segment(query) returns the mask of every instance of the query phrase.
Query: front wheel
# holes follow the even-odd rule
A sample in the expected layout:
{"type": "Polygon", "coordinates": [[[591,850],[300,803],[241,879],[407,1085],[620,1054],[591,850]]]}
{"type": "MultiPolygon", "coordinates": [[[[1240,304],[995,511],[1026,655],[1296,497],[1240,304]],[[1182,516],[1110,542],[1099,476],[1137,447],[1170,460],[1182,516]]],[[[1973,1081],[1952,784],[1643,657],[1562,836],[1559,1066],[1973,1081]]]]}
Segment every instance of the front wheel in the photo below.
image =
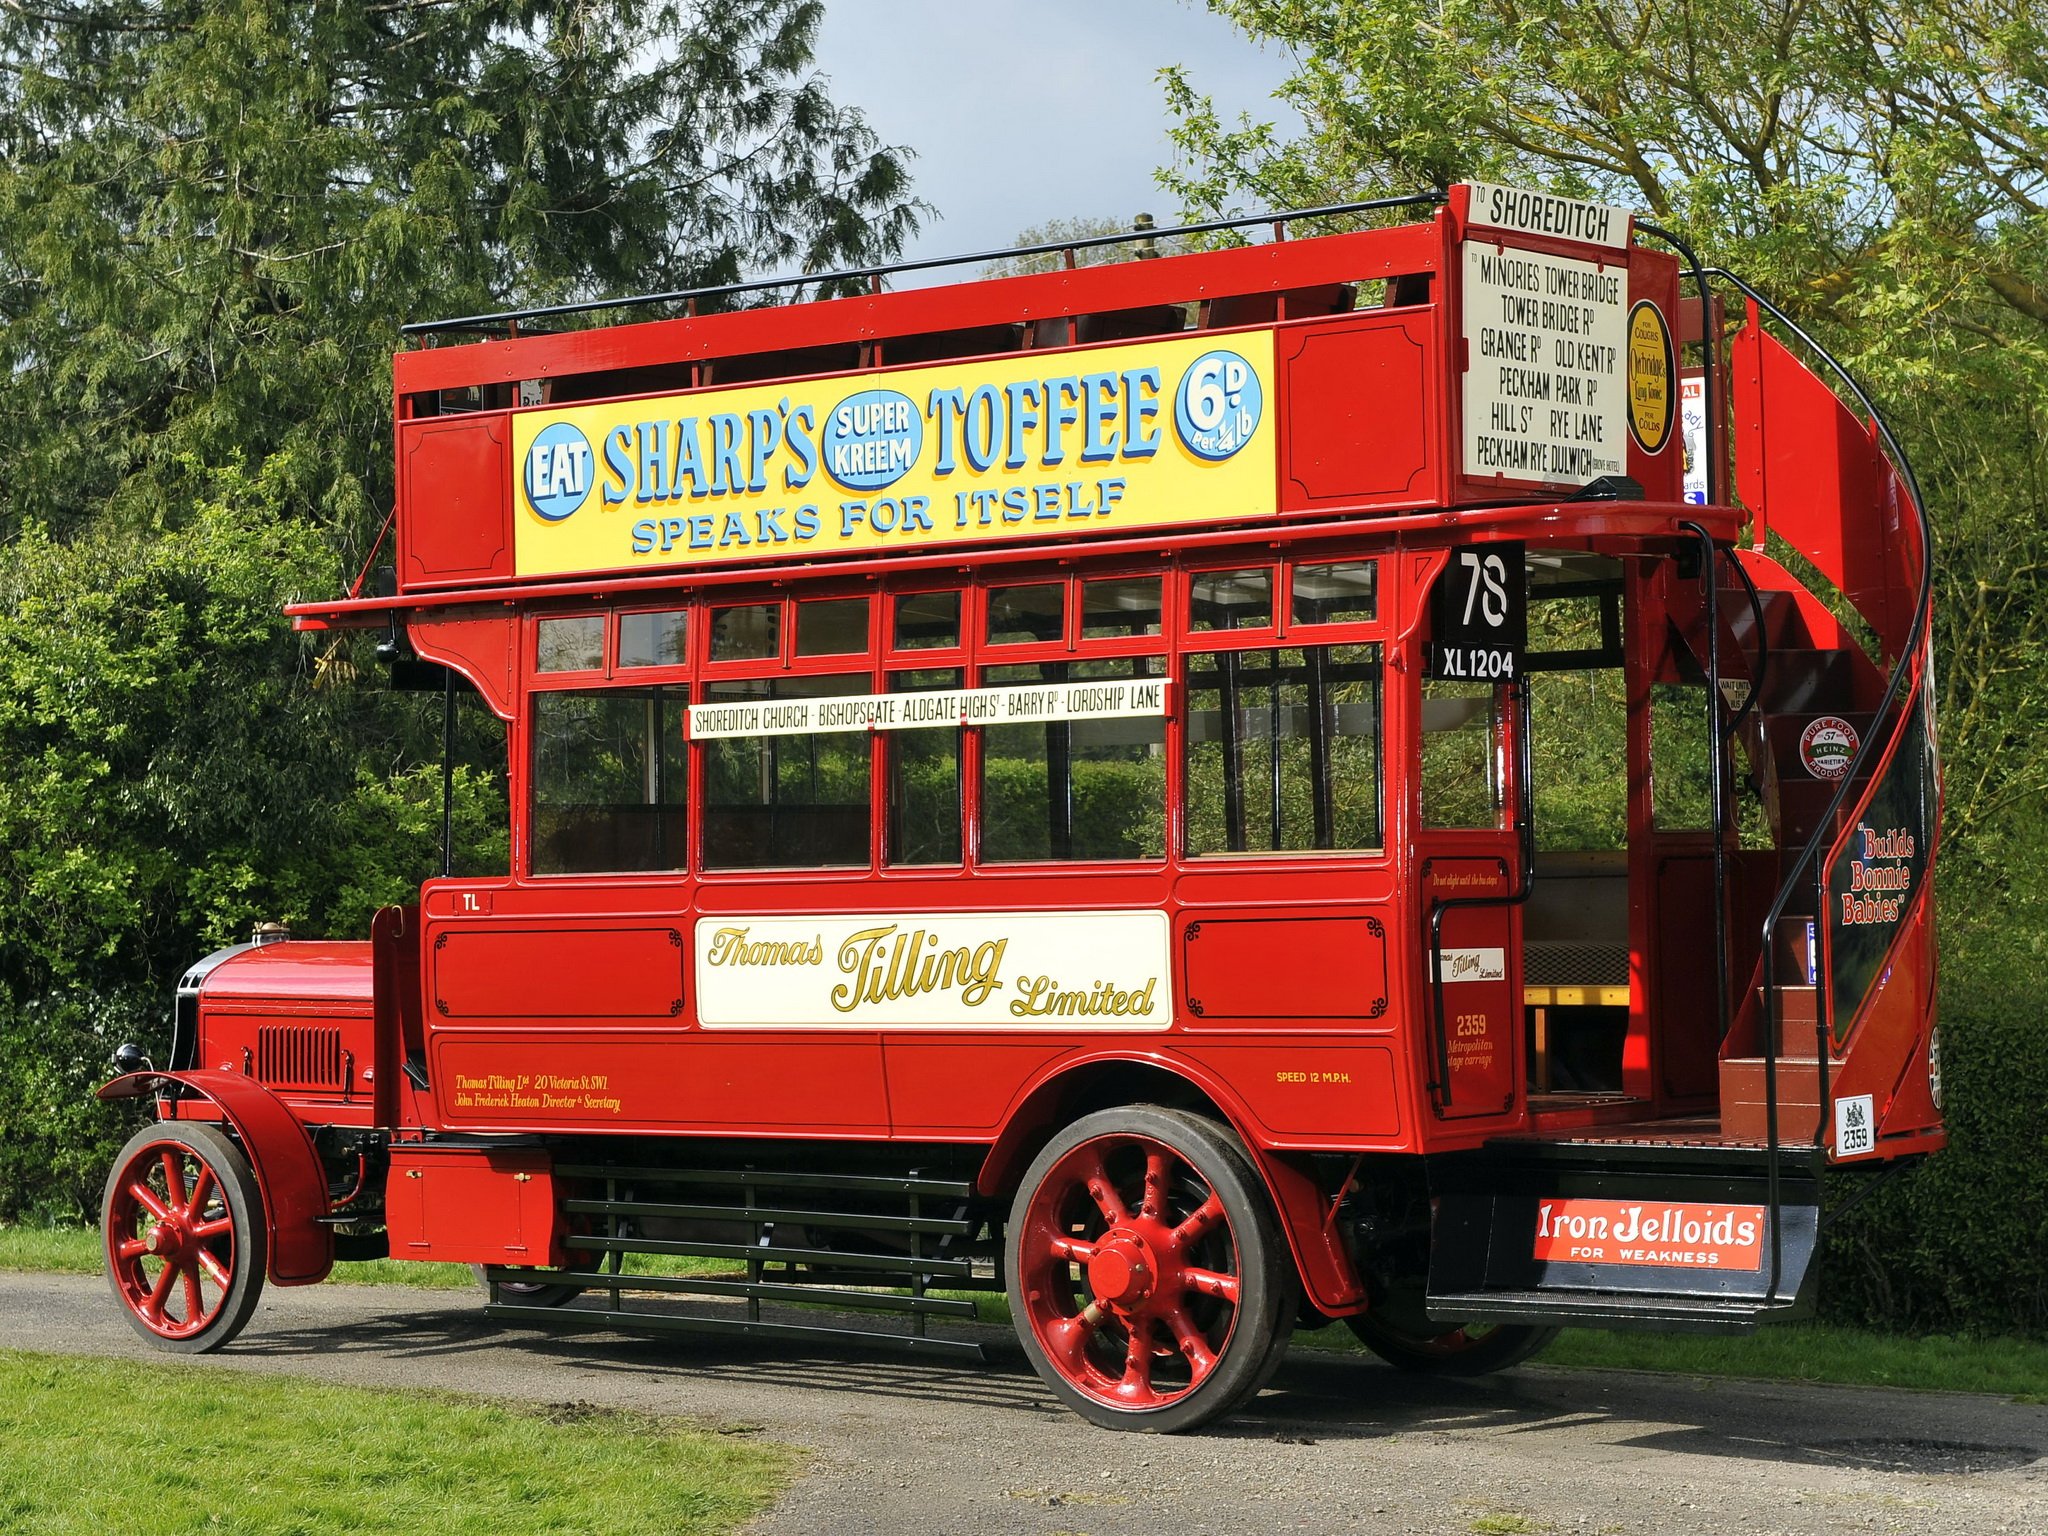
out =
{"type": "Polygon", "coordinates": [[[131,1138],[118,1155],[102,1203],[102,1232],[109,1282],[131,1325],[151,1343],[176,1352],[195,1353],[216,1350],[237,1335],[255,1310],[265,1274],[267,1237],[260,1191],[246,1158],[226,1135],[206,1124],[169,1122],[147,1127],[131,1138]]]}
{"type": "Polygon", "coordinates": [[[1399,1330],[1368,1313],[1343,1319],[1359,1341],[1380,1358],[1401,1369],[1418,1373],[1446,1376],[1477,1376],[1508,1368],[1537,1354],[1558,1336],[1559,1328],[1511,1324],[1462,1326],[1434,1336],[1420,1336],[1399,1330]]]}
{"type": "Polygon", "coordinates": [[[1247,1154],[1228,1130],[1194,1114],[1140,1104],[1088,1115],[1058,1134],[1026,1171],[1009,1219],[1006,1282],[1015,1328],[1037,1373],[1068,1406],[1098,1426],[1154,1432],[1185,1431],[1225,1414],[1260,1387],[1277,1361],[1298,1302],[1284,1241],[1247,1154]]]}

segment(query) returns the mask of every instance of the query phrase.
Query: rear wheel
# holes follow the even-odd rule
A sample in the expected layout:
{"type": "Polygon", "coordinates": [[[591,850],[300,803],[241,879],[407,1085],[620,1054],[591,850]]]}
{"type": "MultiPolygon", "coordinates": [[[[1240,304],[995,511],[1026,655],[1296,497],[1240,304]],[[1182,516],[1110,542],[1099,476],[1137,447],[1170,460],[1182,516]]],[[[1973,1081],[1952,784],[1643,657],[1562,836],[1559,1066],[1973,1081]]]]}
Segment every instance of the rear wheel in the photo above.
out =
{"type": "Polygon", "coordinates": [[[154,1344],[173,1351],[197,1353],[218,1349],[237,1335],[252,1314],[260,1295],[266,1265],[266,1235],[260,1189],[245,1157],[226,1135],[210,1126],[170,1122],[148,1127],[131,1138],[118,1156],[102,1202],[102,1232],[110,1284],[132,1326],[154,1344]]]}
{"type": "MultiPolygon", "coordinates": [[[[578,1284],[559,1283],[543,1278],[548,1271],[534,1271],[530,1278],[522,1274],[519,1278],[502,1277],[498,1280],[496,1294],[491,1299],[517,1305],[553,1308],[562,1306],[584,1293],[584,1287],[578,1284]]],[[[490,1280],[488,1267],[480,1264],[472,1266],[479,1282],[489,1290],[490,1280]]]]}
{"type": "Polygon", "coordinates": [[[1403,1332],[1368,1313],[1345,1318],[1346,1325],[1368,1349],[1395,1367],[1419,1373],[1449,1376],[1476,1376],[1507,1368],[1536,1355],[1556,1338],[1560,1330],[1554,1327],[1473,1324],[1428,1337],[1403,1332]]]}
{"type": "Polygon", "coordinates": [[[1282,1236],[1245,1151],[1227,1129],[1187,1112],[1140,1104],[1091,1114],[1066,1128],[1035,1158],[1018,1191],[1009,1222],[1006,1278],[1014,1324],[1036,1371],[1065,1403],[1093,1423],[1109,1428],[1167,1432],[1193,1428],[1226,1413],[1257,1390],[1278,1363],[1298,1299],[1282,1236]]]}

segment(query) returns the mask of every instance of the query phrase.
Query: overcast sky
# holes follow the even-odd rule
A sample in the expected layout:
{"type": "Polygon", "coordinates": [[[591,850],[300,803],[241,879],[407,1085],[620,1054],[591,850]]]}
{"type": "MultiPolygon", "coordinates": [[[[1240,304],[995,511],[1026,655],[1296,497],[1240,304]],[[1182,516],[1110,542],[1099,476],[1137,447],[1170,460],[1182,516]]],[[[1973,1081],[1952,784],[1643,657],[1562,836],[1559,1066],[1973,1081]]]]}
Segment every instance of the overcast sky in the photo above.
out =
{"type": "Polygon", "coordinates": [[[1162,225],[1174,221],[1180,209],[1153,181],[1153,172],[1173,158],[1158,70],[1179,63],[1231,122],[1241,110],[1260,120],[1295,120],[1270,95],[1288,74],[1286,55],[1262,50],[1200,5],[1178,0],[827,0],[816,65],[831,78],[834,100],[860,108],[882,139],[916,151],[912,169],[917,193],[938,211],[907,255],[932,256],[979,252],[1011,244],[1019,231],[1060,216],[1127,220],[1138,211],[1151,211],[1162,225]]]}

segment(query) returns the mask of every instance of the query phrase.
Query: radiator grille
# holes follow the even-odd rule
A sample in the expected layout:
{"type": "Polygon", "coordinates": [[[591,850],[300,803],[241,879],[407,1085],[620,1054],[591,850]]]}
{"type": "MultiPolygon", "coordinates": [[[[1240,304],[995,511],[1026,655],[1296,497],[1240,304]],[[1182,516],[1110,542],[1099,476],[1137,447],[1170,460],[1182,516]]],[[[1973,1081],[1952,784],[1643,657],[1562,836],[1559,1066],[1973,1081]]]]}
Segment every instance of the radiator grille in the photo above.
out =
{"type": "Polygon", "coordinates": [[[341,1029],[334,1027],[289,1026],[265,1026],[258,1029],[256,1060],[257,1080],[276,1086],[334,1090],[343,1089],[341,1029]]]}

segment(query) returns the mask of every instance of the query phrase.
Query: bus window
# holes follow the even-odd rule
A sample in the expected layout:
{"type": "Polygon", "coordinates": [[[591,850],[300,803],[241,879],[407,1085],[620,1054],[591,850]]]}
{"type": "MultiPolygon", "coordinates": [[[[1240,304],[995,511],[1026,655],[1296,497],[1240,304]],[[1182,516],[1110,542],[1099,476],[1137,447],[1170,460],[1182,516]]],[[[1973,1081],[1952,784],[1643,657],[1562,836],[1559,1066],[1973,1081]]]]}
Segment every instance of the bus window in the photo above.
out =
{"type": "Polygon", "coordinates": [[[1094,639],[1157,635],[1161,630],[1163,611],[1161,577],[1090,580],[1083,583],[1082,618],[1082,639],[1094,639]]]}
{"type": "Polygon", "coordinates": [[[869,599],[862,597],[798,602],[796,610],[796,653],[799,657],[859,654],[869,650],[869,599]]]}
{"type": "Polygon", "coordinates": [[[1189,629],[1198,631],[1270,628],[1273,624],[1272,573],[1270,567],[1238,570],[1194,572],[1190,578],[1189,629]]]}
{"type": "Polygon", "coordinates": [[[1298,565],[1293,569],[1290,611],[1293,626],[1370,621],[1376,617],[1376,561],[1357,561],[1314,565],[1298,565]]]}
{"type": "Polygon", "coordinates": [[[1504,769],[1500,727],[1500,688],[1488,683],[1425,679],[1422,684],[1422,725],[1421,778],[1422,818],[1426,826],[1448,828],[1500,828],[1504,801],[1504,769]]]}
{"type": "MultiPolygon", "coordinates": [[[[866,732],[844,732],[716,738],[703,742],[704,866],[708,869],[863,866],[869,863],[871,752],[866,732]]],[[[720,680],[706,685],[706,703],[859,695],[872,691],[869,675],[862,673],[720,680]]]]}
{"type": "MultiPolygon", "coordinates": [[[[961,795],[962,728],[958,726],[892,731],[885,738],[888,757],[888,862],[895,865],[958,865],[961,861],[962,800],[961,795]]],[[[964,676],[959,668],[930,668],[890,673],[889,689],[894,692],[958,689],[964,676]]]]}
{"type": "Polygon", "coordinates": [[[714,662],[746,660],[774,660],[780,657],[780,632],[781,604],[777,602],[713,608],[711,615],[710,660],[714,662]]]}
{"type": "Polygon", "coordinates": [[[1380,808],[1380,657],[1376,644],[1295,649],[1245,650],[1190,655],[1186,659],[1186,849],[1190,855],[1276,851],[1379,849],[1383,844],[1380,808]]]}
{"type": "Polygon", "coordinates": [[[575,671],[602,671],[604,666],[604,616],[600,614],[541,619],[537,625],[536,670],[542,672],[575,671]]]}
{"type": "Polygon", "coordinates": [[[681,686],[649,689],[539,692],[533,695],[532,872],[537,875],[675,870],[684,868],[687,785],[682,721],[689,691],[681,686]]]}
{"type": "MultiPolygon", "coordinates": [[[[982,730],[981,855],[991,862],[1156,859],[1163,857],[1165,817],[1165,719],[1157,716],[993,726],[982,730]]],[[[985,686],[1163,676],[1163,657],[1138,657],[985,668],[985,686]]]]}
{"type": "Polygon", "coordinates": [[[903,594],[894,599],[893,645],[896,650],[931,649],[956,649],[961,645],[960,622],[960,591],[941,591],[903,594]]]}
{"type": "Polygon", "coordinates": [[[665,666],[679,666],[685,663],[688,609],[621,614],[619,621],[618,666],[622,668],[665,666]]]}
{"type": "Polygon", "coordinates": [[[1065,582],[1047,583],[989,588],[987,596],[986,643],[990,645],[1057,642],[1064,639],[1065,582]]]}

